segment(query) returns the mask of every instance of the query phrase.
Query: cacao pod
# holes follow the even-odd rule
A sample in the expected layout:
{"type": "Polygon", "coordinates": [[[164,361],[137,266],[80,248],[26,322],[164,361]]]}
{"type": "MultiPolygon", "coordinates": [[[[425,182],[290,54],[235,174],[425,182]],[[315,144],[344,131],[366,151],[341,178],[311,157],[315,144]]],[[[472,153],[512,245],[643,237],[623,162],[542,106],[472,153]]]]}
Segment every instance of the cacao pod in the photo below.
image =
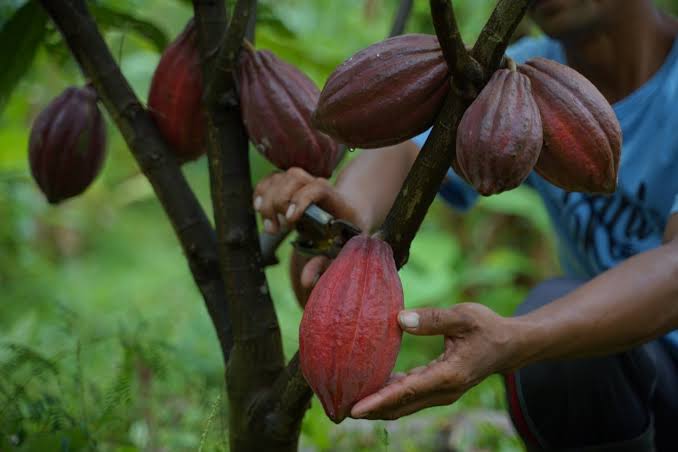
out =
{"type": "Polygon", "coordinates": [[[271,52],[265,50],[257,51],[247,44],[243,49],[239,67],[240,101],[242,116],[250,139],[261,153],[272,163],[280,169],[299,167],[316,176],[329,178],[339,159],[339,146],[332,138],[314,129],[311,124],[311,113],[318,100],[319,90],[309,78],[295,67],[281,60],[271,52]]]}
{"type": "Polygon", "coordinates": [[[68,198],[76,196],[84,192],[100,172],[106,151],[106,134],[104,121],[97,105],[97,95],[93,87],[87,86],[83,88],[70,87],[57,97],[38,115],[33,123],[29,140],[29,162],[32,175],[41,190],[45,195],[49,203],[55,204],[68,198]]]}
{"type": "Polygon", "coordinates": [[[449,88],[448,68],[436,37],[431,35],[407,34],[384,40],[359,52],[344,62],[331,74],[322,91],[313,118],[314,125],[349,147],[373,148],[397,144],[421,133],[431,126],[444,101],[449,88]]]}
{"type": "Polygon", "coordinates": [[[544,146],[534,170],[540,175],[553,184],[569,191],[577,191],[595,193],[610,193],[615,191],[616,187],[622,140],[621,127],[611,106],[595,86],[583,76],[573,69],[553,61],[541,58],[535,58],[519,66],[519,70],[530,78],[533,95],[540,111],[543,125],[544,146]]]}
{"type": "Polygon", "coordinates": [[[154,73],[149,92],[148,107],[159,129],[169,146],[181,163],[198,158],[206,152],[206,114],[202,104],[203,87],[196,28],[192,18],[182,32],[164,51],[154,73]]]}
{"type": "Polygon", "coordinates": [[[494,73],[491,79],[464,114],[457,131],[456,156],[458,167],[467,181],[481,194],[487,196],[515,188],[525,180],[535,166],[541,150],[543,140],[540,113],[531,93],[530,82],[528,78],[514,70],[500,69],[494,73]]]}
{"type": "Polygon", "coordinates": [[[305,307],[300,326],[300,364],[304,377],[320,400],[327,415],[338,424],[350,413],[350,409],[356,402],[380,389],[388,379],[394,366],[400,346],[402,332],[397,321],[397,314],[403,307],[403,292],[390,246],[381,240],[361,235],[349,240],[337,257],[316,284],[305,307]]]}

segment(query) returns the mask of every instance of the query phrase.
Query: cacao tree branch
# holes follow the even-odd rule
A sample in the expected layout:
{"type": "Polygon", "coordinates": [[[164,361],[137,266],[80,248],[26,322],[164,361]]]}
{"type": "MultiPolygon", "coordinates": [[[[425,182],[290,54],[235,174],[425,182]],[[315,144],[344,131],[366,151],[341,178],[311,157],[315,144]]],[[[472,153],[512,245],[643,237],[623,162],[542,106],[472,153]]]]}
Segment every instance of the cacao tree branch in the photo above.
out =
{"type": "Polygon", "coordinates": [[[453,82],[457,85],[462,82],[468,82],[477,83],[482,81],[482,67],[475,61],[466,48],[459,30],[454,13],[454,9],[450,0],[430,0],[430,9],[435,30],[445,58],[452,74],[453,82]]]}
{"type": "Polygon", "coordinates": [[[394,37],[399,35],[403,33],[413,5],[413,0],[401,0],[388,37],[394,37]]]}
{"type": "Polygon", "coordinates": [[[233,326],[233,346],[226,370],[226,379],[229,404],[229,433],[231,450],[296,450],[299,430],[304,411],[288,412],[289,426],[279,430],[276,437],[264,433],[265,411],[256,411],[256,401],[268,399],[273,382],[285,370],[281,334],[265,276],[252,203],[252,191],[247,136],[242,120],[237,96],[235,75],[239,50],[242,43],[248,19],[256,1],[238,0],[226,33],[226,13],[202,6],[209,1],[194,0],[195,16],[199,27],[208,20],[222,23],[221,27],[211,27],[199,31],[203,74],[208,81],[203,98],[208,118],[208,156],[211,192],[219,247],[219,254],[233,326]],[[221,44],[216,57],[212,58],[217,41],[221,44]],[[203,17],[205,13],[214,14],[209,18],[203,17]]]}
{"type": "Polygon", "coordinates": [[[494,9],[488,21],[483,28],[473,49],[472,54],[477,61],[485,68],[483,85],[487,82],[500,63],[505,51],[516,28],[519,24],[534,0],[500,0],[494,9]]]}
{"type": "MultiPolygon", "coordinates": [[[[407,262],[410,246],[431,204],[448,169],[456,157],[455,153],[457,128],[465,110],[473,99],[452,90],[448,95],[443,107],[437,117],[432,130],[423,148],[419,153],[381,229],[378,234],[392,246],[396,264],[399,268],[407,262]]],[[[526,12],[531,0],[500,0],[474,47],[473,55],[482,66],[486,78],[497,70],[512,33],[526,12]]],[[[484,86],[485,81],[480,85],[475,85],[478,90],[484,86]]],[[[434,23],[442,20],[434,18],[434,23]]],[[[473,81],[465,79],[468,83],[473,81]]]]}
{"type": "Polygon", "coordinates": [[[301,372],[298,351],[289,362],[286,369],[275,382],[271,390],[271,403],[261,403],[257,408],[265,412],[265,432],[272,437],[282,440],[293,435],[299,436],[301,424],[298,418],[299,413],[303,415],[308,408],[313,394],[301,372]]]}
{"type": "Polygon", "coordinates": [[[181,244],[195,282],[201,292],[218,337],[225,363],[228,359],[232,343],[231,329],[222,278],[220,274],[215,234],[206,215],[183,175],[175,159],[169,151],[154,122],[127,82],[111,54],[83,0],[41,0],[42,5],[60,31],[86,78],[92,82],[100,98],[119,129],[142,171],[151,184],[181,244]]]}

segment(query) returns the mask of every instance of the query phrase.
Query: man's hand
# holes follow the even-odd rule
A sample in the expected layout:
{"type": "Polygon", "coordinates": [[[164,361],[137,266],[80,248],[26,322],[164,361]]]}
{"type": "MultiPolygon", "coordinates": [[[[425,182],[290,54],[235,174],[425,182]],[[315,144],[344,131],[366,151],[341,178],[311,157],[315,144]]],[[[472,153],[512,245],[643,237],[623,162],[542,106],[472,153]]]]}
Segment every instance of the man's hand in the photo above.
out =
{"type": "MultiPolygon", "coordinates": [[[[272,234],[284,227],[290,227],[299,220],[303,212],[311,203],[315,203],[337,218],[344,219],[360,226],[358,215],[345,198],[327,179],[312,176],[302,169],[298,168],[291,168],[286,171],[273,173],[260,181],[255,188],[253,196],[253,205],[255,210],[262,215],[265,231],[272,234]]],[[[297,258],[293,263],[293,267],[299,276],[293,275],[292,279],[297,295],[309,291],[330,263],[328,258],[321,256],[317,256],[307,261],[297,258]]],[[[308,294],[306,293],[300,299],[305,300],[308,294]]]]}
{"type": "Polygon", "coordinates": [[[491,374],[509,369],[514,349],[514,339],[519,333],[511,324],[511,319],[501,317],[482,305],[474,303],[463,303],[448,309],[420,309],[400,312],[398,319],[402,329],[408,333],[416,335],[443,335],[445,351],[439,358],[425,366],[416,368],[405,374],[394,374],[384,388],[360,401],[352,408],[351,416],[355,418],[380,419],[396,419],[428,407],[451,404],[470,388],[491,374]]]}

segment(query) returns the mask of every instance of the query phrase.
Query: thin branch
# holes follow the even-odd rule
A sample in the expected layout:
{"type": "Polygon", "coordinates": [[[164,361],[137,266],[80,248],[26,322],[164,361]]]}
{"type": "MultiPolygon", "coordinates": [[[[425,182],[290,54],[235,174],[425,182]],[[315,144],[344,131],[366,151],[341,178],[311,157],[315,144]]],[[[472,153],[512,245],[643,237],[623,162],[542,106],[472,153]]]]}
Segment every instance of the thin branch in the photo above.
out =
{"type": "MultiPolygon", "coordinates": [[[[225,34],[221,40],[221,33],[215,33],[212,37],[216,42],[220,43],[219,50],[213,63],[209,64],[211,69],[206,78],[204,98],[207,105],[218,102],[219,96],[230,96],[234,91],[233,77],[232,73],[235,68],[243,39],[247,30],[251,17],[256,17],[256,0],[237,0],[232,17],[225,34]]],[[[197,4],[202,2],[196,0],[197,4]]]]}
{"type": "Polygon", "coordinates": [[[389,34],[389,37],[397,36],[403,33],[408,19],[412,9],[413,4],[413,0],[401,0],[389,34]]]}
{"type": "MultiPolygon", "coordinates": [[[[528,9],[535,0],[500,0],[491,15],[488,21],[482,30],[472,52],[475,59],[485,68],[497,68],[509,44],[511,37],[528,9]]],[[[485,83],[489,79],[494,71],[485,71],[485,83]]]]}
{"type": "MultiPolygon", "coordinates": [[[[455,150],[457,129],[463,113],[473,99],[461,95],[453,89],[449,94],[441,111],[436,119],[431,133],[408,175],[379,233],[393,248],[396,264],[400,267],[406,263],[409,253],[410,245],[439,189],[441,183],[448,169],[456,159],[455,150]]],[[[497,70],[513,30],[525,14],[531,0],[500,0],[477,42],[473,54],[477,60],[483,67],[484,74],[492,74],[497,70]]],[[[441,18],[434,18],[434,22],[439,22],[441,18]]],[[[431,0],[432,7],[435,2],[431,0]]]]}
{"type": "Polygon", "coordinates": [[[298,413],[304,413],[308,408],[313,394],[301,373],[298,351],[289,362],[287,367],[275,382],[270,392],[275,395],[275,406],[268,407],[265,423],[265,432],[273,437],[282,440],[298,437],[300,424],[297,419],[298,413]]]}
{"type": "Polygon", "coordinates": [[[467,50],[464,43],[457,24],[453,8],[450,0],[430,0],[430,8],[435,30],[445,58],[452,75],[454,84],[470,81],[474,83],[478,82],[482,80],[482,67],[471,56],[467,50]]]}
{"type": "Polygon", "coordinates": [[[83,0],[41,0],[43,6],[61,32],[87,79],[91,81],[137,161],[142,171],[151,184],[176,233],[189,264],[195,282],[202,294],[219,340],[225,362],[228,358],[232,343],[231,330],[223,285],[219,268],[215,233],[211,227],[209,221],[183,175],[176,161],[170,153],[152,119],[122,74],[102,37],[83,0]]]}

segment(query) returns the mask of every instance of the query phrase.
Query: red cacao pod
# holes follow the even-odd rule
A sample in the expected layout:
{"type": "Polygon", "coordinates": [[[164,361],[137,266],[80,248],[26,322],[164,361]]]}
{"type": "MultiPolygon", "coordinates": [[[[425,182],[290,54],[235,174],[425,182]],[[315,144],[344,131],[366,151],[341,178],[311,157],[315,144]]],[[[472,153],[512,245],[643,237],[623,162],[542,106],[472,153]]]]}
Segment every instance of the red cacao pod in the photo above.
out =
{"type": "Polygon", "coordinates": [[[149,92],[148,107],[161,133],[178,159],[183,162],[196,159],[206,152],[206,114],[202,104],[203,87],[196,28],[192,18],[182,32],[164,51],[154,73],[149,92]]]}
{"type": "Polygon", "coordinates": [[[530,78],[533,95],[539,108],[543,124],[544,146],[535,168],[540,175],[550,182],[566,190],[596,193],[610,193],[615,191],[616,187],[622,140],[621,127],[611,106],[595,86],[583,76],[573,69],[553,61],[541,58],[535,58],[519,66],[519,70],[530,78]]]}
{"type": "Polygon", "coordinates": [[[247,45],[243,48],[239,68],[240,100],[242,116],[250,139],[264,156],[280,169],[299,167],[316,176],[329,177],[339,160],[339,146],[332,138],[314,129],[311,124],[311,113],[317,102],[319,95],[319,90],[309,78],[295,67],[281,60],[271,52],[265,50],[257,51],[247,45]]]}
{"type": "Polygon", "coordinates": [[[400,346],[402,332],[397,322],[397,314],[403,307],[403,297],[402,288],[390,246],[381,240],[364,236],[356,236],[348,242],[315,286],[305,307],[300,327],[300,362],[303,375],[321,402],[327,415],[336,423],[341,422],[350,412],[351,407],[359,400],[375,392],[385,384],[394,366],[400,346]]]}
{"type": "Polygon", "coordinates": [[[514,70],[500,69],[494,73],[491,79],[464,114],[457,131],[456,150],[457,164],[464,177],[482,195],[491,195],[515,188],[525,180],[535,166],[541,150],[543,141],[542,126],[539,110],[531,93],[530,82],[528,78],[514,70]]]}
{"type": "Polygon", "coordinates": [[[449,88],[448,68],[436,37],[431,35],[407,34],[384,40],[359,52],[336,68],[327,81],[321,93],[319,102],[313,116],[313,125],[350,147],[373,148],[397,144],[422,132],[431,126],[444,101],[449,88]]]}
{"type": "Polygon", "coordinates": [[[68,198],[76,196],[84,192],[100,172],[106,151],[106,137],[105,124],[97,105],[97,94],[92,87],[87,86],[83,88],[70,87],[52,101],[36,118],[32,126],[29,142],[29,162],[33,177],[49,202],[55,204],[68,198]]]}

